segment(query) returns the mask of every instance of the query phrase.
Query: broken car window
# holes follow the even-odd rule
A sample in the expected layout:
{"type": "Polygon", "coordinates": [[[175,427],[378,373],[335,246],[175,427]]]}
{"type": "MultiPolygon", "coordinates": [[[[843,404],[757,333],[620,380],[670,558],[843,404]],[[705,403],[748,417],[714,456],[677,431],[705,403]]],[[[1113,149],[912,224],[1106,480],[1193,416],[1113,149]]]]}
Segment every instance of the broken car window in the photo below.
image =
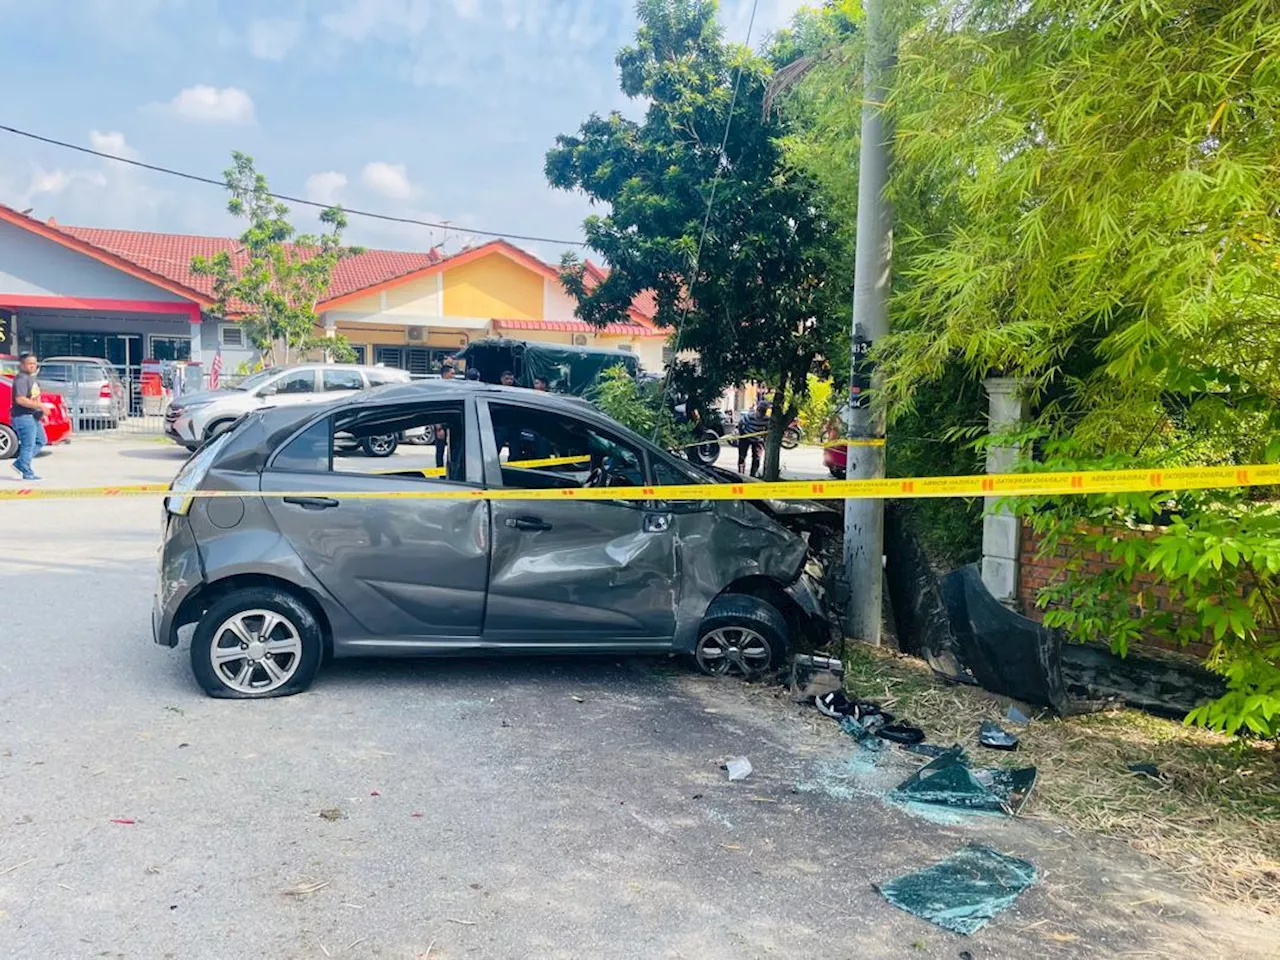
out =
{"type": "Polygon", "coordinates": [[[498,449],[503,486],[533,489],[564,487],[624,487],[644,485],[645,479],[642,454],[631,445],[577,418],[543,410],[499,403],[490,403],[494,445],[498,449]]]}

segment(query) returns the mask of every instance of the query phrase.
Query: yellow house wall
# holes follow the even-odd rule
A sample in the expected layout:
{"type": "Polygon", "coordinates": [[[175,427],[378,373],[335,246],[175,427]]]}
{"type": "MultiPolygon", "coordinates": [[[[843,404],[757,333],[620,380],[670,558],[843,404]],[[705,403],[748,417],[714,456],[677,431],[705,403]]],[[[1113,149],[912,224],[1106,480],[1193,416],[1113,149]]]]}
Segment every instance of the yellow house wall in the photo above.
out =
{"type": "Polygon", "coordinates": [[[496,253],[444,271],[442,313],[446,316],[543,320],[544,277],[496,253]]]}

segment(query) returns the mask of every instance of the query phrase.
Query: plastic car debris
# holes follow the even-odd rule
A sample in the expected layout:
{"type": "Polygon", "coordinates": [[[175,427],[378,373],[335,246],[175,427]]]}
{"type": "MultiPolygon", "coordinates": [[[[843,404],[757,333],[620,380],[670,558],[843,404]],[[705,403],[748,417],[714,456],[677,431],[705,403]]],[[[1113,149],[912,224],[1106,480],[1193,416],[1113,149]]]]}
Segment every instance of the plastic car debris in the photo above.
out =
{"type": "Polygon", "coordinates": [[[1164,779],[1156,765],[1152,763],[1136,763],[1128,765],[1128,771],[1137,776],[1144,778],[1158,781],[1164,779]]]}
{"type": "Polygon", "coordinates": [[[905,724],[887,724],[876,731],[876,735],[883,739],[904,745],[919,744],[923,742],[925,738],[924,732],[920,728],[905,724]]]}
{"type": "Polygon", "coordinates": [[[953,932],[970,935],[980,930],[994,917],[1011,906],[1037,880],[1037,869],[1030,862],[1000,853],[988,847],[976,844],[965,847],[937,864],[877,886],[878,890],[887,901],[903,910],[953,932]]]}
{"type": "Polygon", "coordinates": [[[753,772],[753,768],[748,758],[744,757],[739,757],[728,760],[723,766],[727,773],[730,782],[746,779],[753,772]]]}
{"type": "Polygon", "coordinates": [[[1012,724],[1020,726],[1027,726],[1030,722],[1030,718],[1017,707],[1011,705],[1008,709],[1005,716],[1006,721],[1012,724]]]}
{"type": "Polygon", "coordinates": [[[1013,816],[1020,811],[1033,789],[1038,774],[1035,767],[1016,769],[991,768],[971,769],[962,751],[956,747],[923,767],[890,792],[900,799],[975,811],[1000,812],[1013,816]]]}
{"type": "Polygon", "coordinates": [[[858,741],[861,746],[869,750],[876,751],[883,749],[884,743],[865,727],[863,722],[852,716],[845,716],[840,721],[841,729],[858,741]]]}
{"type": "Polygon", "coordinates": [[[993,721],[983,721],[980,726],[979,741],[982,746],[998,750],[1012,751],[1018,749],[1019,737],[1006,731],[993,721]]]}
{"type": "Polygon", "coordinates": [[[818,697],[840,691],[843,685],[844,665],[838,658],[816,655],[801,654],[794,658],[790,673],[790,692],[794,701],[801,702],[815,701],[818,697]]]}
{"type": "Polygon", "coordinates": [[[931,758],[936,758],[950,754],[954,754],[967,764],[968,758],[960,744],[955,744],[950,747],[944,747],[939,745],[924,743],[916,743],[914,744],[905,744],[903,749],[915,754],[931,758]]]}
{"type": "Polygon", "coordinates": [[[845,717],[852,717],[863,722],[865,727],[867,718],[876,717],[882,718],[883,723],[892,723],[894,719],[893,715],[886,712],[877,704],[871,701],[859,700],[850,700],[843,691],[835,691],[816,698],[815,705],[820,712],[829,717],[839,720],[845,717]]]}

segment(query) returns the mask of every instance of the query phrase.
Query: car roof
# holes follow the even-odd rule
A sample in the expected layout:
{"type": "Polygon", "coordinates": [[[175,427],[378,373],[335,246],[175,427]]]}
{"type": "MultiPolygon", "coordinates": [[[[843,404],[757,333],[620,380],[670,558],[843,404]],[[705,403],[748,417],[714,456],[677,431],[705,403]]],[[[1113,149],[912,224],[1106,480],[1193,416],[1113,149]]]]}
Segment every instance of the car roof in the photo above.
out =
{"type": "Polygon", "coordinates": [[[98,357],[77,356],[69,355],[57,355],[45,358],[40,358],[39,361],[42,364],[50,362],[66,362],[89,363],[95,363],[113,366],[108,360],[98,357]]]}

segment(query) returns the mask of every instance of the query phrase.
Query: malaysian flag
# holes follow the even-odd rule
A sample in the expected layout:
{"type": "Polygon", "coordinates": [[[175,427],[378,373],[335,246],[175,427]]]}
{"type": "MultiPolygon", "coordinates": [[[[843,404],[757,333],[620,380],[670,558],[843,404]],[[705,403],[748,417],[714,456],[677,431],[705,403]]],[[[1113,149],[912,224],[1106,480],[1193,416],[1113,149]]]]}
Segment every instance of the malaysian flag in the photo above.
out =
{"type": "Polygon", "coordinates": [[[216,353],[211,366],[209,376],[209,389],[214,390],[219,389],[220,383],[220,377],[222,369],[222,355],[220,347],[216,353]]]}

